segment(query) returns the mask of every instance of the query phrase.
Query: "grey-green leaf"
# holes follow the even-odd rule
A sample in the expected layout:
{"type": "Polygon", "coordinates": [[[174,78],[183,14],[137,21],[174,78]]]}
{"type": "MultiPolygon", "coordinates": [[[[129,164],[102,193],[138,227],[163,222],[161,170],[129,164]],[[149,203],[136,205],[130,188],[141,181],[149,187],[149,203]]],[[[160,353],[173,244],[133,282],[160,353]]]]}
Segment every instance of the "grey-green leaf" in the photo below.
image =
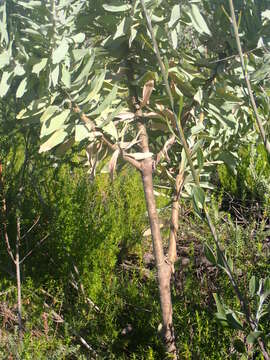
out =
{"type": "Polygon", "coordinates": [[[247,338],[247,343],[250,344],[254,344],[257,340],[262,334],[262,331],[253,331],[255,332],[250,332],[250,333],[247,338]]]}
{"type": "Polygon", "coordinates": [[[26,92],[27,78],[24,78],[20,83],[17,89],[16,96],[16,98],[21,98],[24,94],[26,92]]]}
{"type": "Polygon", "coordinates": [[[123,12],[131,9],[131,5],[127,4],[119,5],[114,5],[104,4],[103,7],[106,11],[111,12],[123,12]]]}
{"type": "Polygon", "coordinates": [[[172,9],[171,14],[170,20],[168,24],[169,29],[170,28],[173,28],[177,23],[179,20],[181,15],[180,12],[180,4],[176,4],[178,5],[174,5],[172,9]]]}
{"type": "Polygon", "coordinates": [[[53,51],[52,56],[52,62],[53,64],[57,64],[61,62],[65,57],[67,52],[68,52],[69,47],[68,43],[66,39],[63,39],[57,48],[53,51]]]}
{"type": "Polygon", "coordinates": [[[200,33],[204,33],[210,36],[212,35],[202,15],[201,14],[199,9],[197,5],[193,4],[191,6],[191,13],[189,14],[191,18],[193,24],[196,30],[200,33]]]}
{"type": "Polygon", "coordinates": [[[195,203],[198,208],[198,209],[202,209],[205,201],[205,196],[204,192],[202,188],[198,186],[194,186],[193,189],[193,199],[195,203]]]}
{"type": "Polygon", "coordinates": [[[68,117],[69,117],[70,111],[69,109],[65,109],[64,111],[52,118],[46,121],[44,121],[42,125],[40,137],[48,136],[49,135],[57,130],[61,129],[63,126],[68,117]]]}
{"type": "Polygon", "coordinates": [[[250,280],[249,283],[249,291],[251,296],[254,296],[257,290],[258,286],[258,282],[255,276],[253,275],[250,280]]]}
{"type": "Polygon", "coordinates": [[[59,65],[57,65],[51,73],[51,79],[54,87],[58,84],[59,72],[59,65]]]}
{"type": "Polygon", "coordinates": [[[216,265],[216,260],[215,255],[213,251],[209,245],[205,244],[204,245],[204,252],[206,257],[208,261],[212,263],[214,265],[216,265]]]}
{"type": "Polygon", "coordinates": [[[84,124],[79,124],[75,126],[75,141],[78,142],[79,142],[87,138],[89,138],[90,131],[89,130],[84,124]]]}
{"type": "Polygon", "coordinates": [[[47,141],[40,146],[39,153],[45,152],[50,150],[56,146],[60,144],[66,139],[67,133],[64,129],[60,129],[54,133],[53,134],[47,141]]]}
{"type": "Polygon", "coordinates": [[[11,81],[9,81],[12,75],[12,73],[6,72],[7,71],[3,72],[0,84],[0,97],[4,97],[7,93],[10,87],[11,83],[11,81]]]}
{"type": "Polygon", "coordinates": [[[38,74],[36,75],[39,76],[39,74],[45,67],[47,63],[48,59],[46,58],[42,58],[41,61],[34,65],[32,69],[32,73],[38,74]]]}
{"type": "Polygon", "coordinates": [[[9,64],[10,58],[9,52],[7,51],[5,51],[1,53],[0,56],[0,69],[4,67],[9,64]]]}

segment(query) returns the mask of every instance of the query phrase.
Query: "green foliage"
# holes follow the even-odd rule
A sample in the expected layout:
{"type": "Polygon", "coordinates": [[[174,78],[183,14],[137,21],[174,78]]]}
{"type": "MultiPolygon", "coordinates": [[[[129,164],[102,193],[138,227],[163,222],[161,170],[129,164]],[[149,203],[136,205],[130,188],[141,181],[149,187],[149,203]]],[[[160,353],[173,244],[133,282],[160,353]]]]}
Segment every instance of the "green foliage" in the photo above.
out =
{"type": "Polygon", "coordinates": [[[256,145],[252,145],[245,147],[241,147],[239,151],[239,163],[237,166],[235,175],[226,165],[220,165],[218,168],[218,173],[220,182],[223,189],[241,201],[258,201],[262,204],[266,205],[269,204],[269,196],[270,190],[269,185],[270,167],[266,150],[264,148],[263,144],[256,145]]]}

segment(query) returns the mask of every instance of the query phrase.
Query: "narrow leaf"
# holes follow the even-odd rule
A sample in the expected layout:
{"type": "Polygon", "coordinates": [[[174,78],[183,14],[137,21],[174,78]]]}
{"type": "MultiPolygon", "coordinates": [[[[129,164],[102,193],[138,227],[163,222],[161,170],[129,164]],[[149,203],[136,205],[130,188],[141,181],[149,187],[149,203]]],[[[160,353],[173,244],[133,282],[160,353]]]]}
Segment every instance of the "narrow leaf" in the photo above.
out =
{"type": "Polygon", "coordinates": [[[127,4],[115,6],[113,5],[104,4],[103,7],[106,11],[111,12],[123,12],[131,9],[131,5],[127,4]]]}
{"type": "Polygon", "coordinates": [[[204,33],[210,36],[212,35],[202,15],[201,14],[199,9],[197,5],[193,4],[191,6],[191,13],[189,14],[192,20],[192,22],[196,30],[200,33],[204,33]]]}
{"type": "Polygon", "coordinates": [[[16,98],[21,98],[24,94],[26,92],[27,78],[24,78],[20,83],[17,89],[16,94],[16,98]]]}

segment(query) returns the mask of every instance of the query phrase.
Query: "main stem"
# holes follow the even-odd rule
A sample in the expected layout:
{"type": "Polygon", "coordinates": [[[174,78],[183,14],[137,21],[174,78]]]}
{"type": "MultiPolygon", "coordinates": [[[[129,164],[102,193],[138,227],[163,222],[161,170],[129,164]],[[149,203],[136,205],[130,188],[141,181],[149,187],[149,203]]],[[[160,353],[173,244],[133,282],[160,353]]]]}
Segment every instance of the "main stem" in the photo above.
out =
{"type": "MultiPolygon", "coordinates": [[[[171,355],[173,359],[177,359],[177,352],[175,342],[175,338],[172,315],[172,307],[170,283],[172,268],[172,264],[165,258],[159,221],[154,194],[153,181],[153,163],[151,158],[147,158],[141,162],[141,172],[145,197],[149,220],[151,231],[153,247],[157,270],[160,301],[161,306],[163,327],[162,330],[164,340],[167,352],[171,355]]],[[[148,137],[144,123],[138,122],[138,128],[140,132],[140,139],[143,152],[149,152],[148,137]]]]}

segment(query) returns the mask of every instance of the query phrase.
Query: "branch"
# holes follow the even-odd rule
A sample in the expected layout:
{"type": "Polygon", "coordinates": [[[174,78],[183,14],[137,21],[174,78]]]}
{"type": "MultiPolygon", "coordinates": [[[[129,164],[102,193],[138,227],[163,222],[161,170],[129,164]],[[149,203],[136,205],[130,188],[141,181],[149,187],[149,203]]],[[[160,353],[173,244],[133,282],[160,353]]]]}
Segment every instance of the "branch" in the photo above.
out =
{"type": "Polygon", "coordinates": [[[172,147],[175,142],[175,136],[173,135],[166,141],[163,147],[159,152],[157,155],[156,159],[155,166],[157,166],[161,160],[165,157],[168,158],[168,153],[167,155],[168,150],[172,147]]]}
{"type": "Polygon", "coordinates": [[[38,216],[38,217],[33,224],[21,238],[22,241],[32,230],[37,224],[39,222],[40,218],[40,216],[38,216]]]}
{"type": "Polygon", "coordinates": [[[246,83],[250,100],[255,116],[256,122],[259,129],[259,131],[267,152],[270,156],[270,144],[266,137],[265,131],[261,120],[258,111],[257,107],[252,90],[247,70],[245,65],[243,53],[240,40],[235,14],[233,2],[233,0],[229,0],[230,9],[231,13],[231,18],[230,20],[233,27],[238,51],[240,57],[241,65],[243,73],[246,83]]]}
{"type": "Polygon", "coordinates": [[[105,135],[102,131],[102,129],[98,128],[94,123],[86,114],[82,113],[77,105],[73,108],[74,112],[79,113],[81,120],[86,124],[91,126],[91,130],[101,132],[101,138],[104,143],[112,150],[114,151],[118,149],[119,149],[123,159],[128,162],[138,170],[141,170],[141,166],[140,162],[128,156],[128,155],[123,149],[122,150],[118,144],[113,144],[105,135]]]}

